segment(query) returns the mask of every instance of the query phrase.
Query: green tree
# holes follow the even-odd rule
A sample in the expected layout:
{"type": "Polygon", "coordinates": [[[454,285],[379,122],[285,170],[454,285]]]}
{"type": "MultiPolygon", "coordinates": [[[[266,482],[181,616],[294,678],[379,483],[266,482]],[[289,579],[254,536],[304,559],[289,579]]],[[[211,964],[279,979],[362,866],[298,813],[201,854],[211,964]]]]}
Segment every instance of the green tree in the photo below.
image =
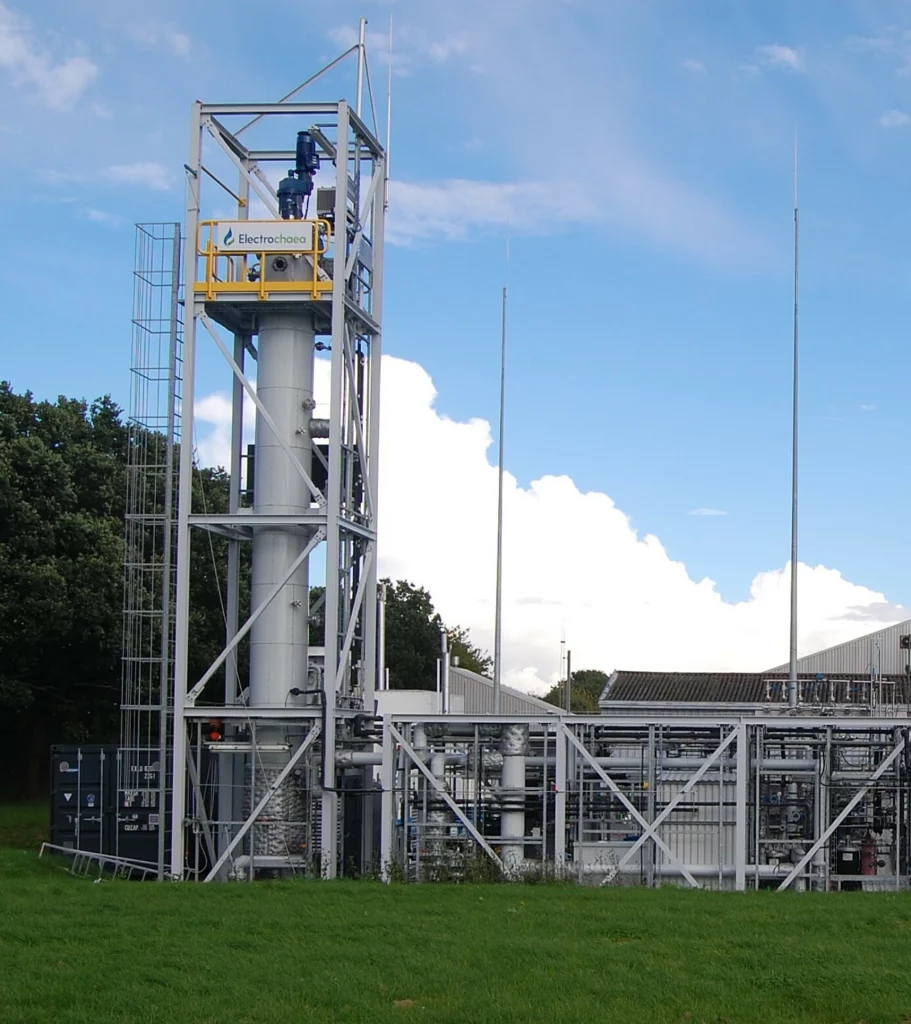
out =
{"type": "MultiPolygon", "coordinates": [[[[126,486],[129,433],[118,408],[108,396],[91,403],[60,397],[56,402],[36,401],[30,393],[15,394],[8,382],[0,382],[0,732],[0,780],[16,794],[42,795],[50,743],[116,741],[119,735],[126,486]]],[[[201,674],[223,646],[227,540],[195,530],[192,545],[190,648],[192,673],[201,674]]],[[[194,511],[227,511],[228,479],[224,471],[203,469],[194,476],[194,511]]],[[[241,560],[241,595],[248,594],[249,554],[241,560]]],[[[143,439],[153,447],[164,442],[155,435],[143,439]]],[[[241,615],[246,615],[247,603],[242,600],[241,615]]],[[[160,494],[160,482],[150,489],[160,494]]]]}
{"type": "Polygon", "coordinates": [[[441,632],[445,628],[448,635],[451,654],[458,657],[460,666],[485,675],[491,667],[491,658],[472,643],[467,630],[459,626],[445,627],[440,616],[434,608],[431,596],[426,589],[402,580],[394,582],[386,578],[386,639],[386,665],[389,670],[390,686],[397,689],[430,689],[435,686],[436,663],[441,654],[441,632]]]}
{"type": "MultiPolygon", "coordinates": [[[[572,672],[571,679],[572,683],[570,694],[571,712],[581,714],[599,714],[599,697],[609,679],[608,674],[602,671],[586,669],[572,672]]],[[[561,708],[565,708],[565,680],[560,680],[542,699],[561,708]]]]}
{"type": "Polygon", "coordinates": [[[91,404],[61,397],[56,403],[36,402],[31,394],[15,395],[7,382],[0,385],[0,705],[6,729],[18,740],[11,746],[21,763],[24,756],[33,794],[46,761],[49,742],[65,738],[112,737],[116,734],[119,695],[126,434],[118,408],[107,397],[91,404]]]}
{"type": "Polygon", "coordinates": [[[472,643],[468,631],[462,627],[456,626],[447,629],[451,656],[459,658],[459,666],[482,675],[489,675],[492,671],[493,659],[484,651],[472,643]]]}

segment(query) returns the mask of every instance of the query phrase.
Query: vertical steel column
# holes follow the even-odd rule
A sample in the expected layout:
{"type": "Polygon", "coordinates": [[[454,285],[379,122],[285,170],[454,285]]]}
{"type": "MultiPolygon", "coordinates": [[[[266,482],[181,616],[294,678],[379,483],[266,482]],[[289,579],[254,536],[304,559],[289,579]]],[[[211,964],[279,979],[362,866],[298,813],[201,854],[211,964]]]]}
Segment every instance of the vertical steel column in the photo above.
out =
{"type": "Polygon", "coordinates": [[[186,760],[187,752],[185,714],[187,683],[189,636],[190,517],[192,504],[193,440],[196,339],[196,320],[199,310],[193,290],[196,273],[196,242],[199,213],[199,180],[201,156],[201,104],[196,102],[192,111],[187,192],[185,266],[185,312],[183,370],[183,398],[181,406],[181,436],[179,470],[176,591],[174,705],[172,759],[172,788],[170,872],[174,878],[184,877],[184,827],[186,808],[186,760]]]}
{"type": "MultiPolygon", "coordinates": [[[[394,791],[395,769],[395,744],[390,730],[391,716],[385,714],[382,727],[381,804],[380,870],[382,881],[389,882],[393,858],[393,841],[395,825],[395,798],[394,791]]],[[[407,819],[404,824],[407,832],[407,819]]]]}
{"type": "MultiPolygon", "coordinates": [[[[217,759],[218,782],[217,797],[217,816],[219,824],[216,834],[216,845],[220,856],[230,839],[230,823],[236,819],[234,797],[236,780],[234,770],[237,755],[221,753],[217,759]]],[[[240,507],[243,435],[243,387],[239,378],[234,376],[232,392],[232,419],[228,510],[230,514],[238,514],[240,507]]],[[[228,541],[227,555],[226,606],[226,643],[230,644],[239,628],[239,574],[241,541],[235,538],[228,541]]],[[[225,663],[224,701],[227,707],[237,701],[239,685],[237,647],[230,651],[225,663]]],[[[235,333],[233,358],[241,370],[245,370],[245,336],[235,333]]],[[[241,175],[241,188],[247,180],[241,175]]]]}
{"type": "Polygon", "coordinates": [[[555,733],[555,750],[556,758],[554,782],[555,788],[554,827],[554,867],[556,877],[561,878],[565,872],[566,858],[566,803],[568,759],[566,738],[563,732],[562,719],[555,733]]]}
{"type": "MultiPolygon", "coordinates": [[[[650,723],[649,728],[647,778],[648,786],[647,803],[647,819],[650,824],[654,823],[656,816],[657,756],[655,737],[655,726],[650,723]]],[[[646,867],[646,883],[649,887],[653,887],[655,883],[655,861],[657,846],[653,843],[646,843],[641,855],[647,858],[646,867]]]]}
{"type": "MultiPolygon", "coordinates": [[[[737,727],[737,751],[735,793],[735,834],[734,851],[735,891],[746,891],[746,864],[748,823],[746,810],[750,761],[749,727],[746,721],[741,719],[737,727]]],[[[721,770],[723,779],[723,767],[721,770]]]]}
{"type": "MultiPolygon", "coordinates": [[[[366,437],[369,490],[372,502],[370,527],[376,535],[378,528],[380,397],[382,350],[382,334],[371,335],[368,357],[366,402],[361,413],[366,416],[366,437]]],[[[376,689],[385,687],[385,651],[379,660],[376,654],[378,640],[376,591],[378,574],[378,556],[374,547],[374,555],[366,567],[367,577],[363,617],[364,697],[365,710],[373,711],[376,689]],[[376,667],[381,662],[382,674],[377,678],[376,667]]],[[[382,326],[384,270],[384,234],[385,210],[382,194],[377,190],[373,202],[371,233],[373,256],[373,272],[371,280],[371,313],[376,323],[382,326]]],[[[381,157],[383,178],[385,179],[386,154],[381,157]]],[[[374,166],[375,171],[380,164],[379,160],[374,166]]]]}
{"type": "Polygon", "coordinates": [[[347,256],[347,236],[349,109],[345,101],[338,104],[335,215],[335,249],[332,322],[330,402],[329,465],[326,512],[327,518],[325,631],[325,668],[323,682],[324,711],[322,745],[323,760],[321,806],[321,873],[324,878],[334,878],[337,873],[337,806],[335,753],[339,681],[346,667],[339,664],[340,600],[340,573],[342,554],[340,518],[342,493],[342,432],[345,412],[344,389],[345,365],[348,343],[346,332],[346,305],[347,280],[344,272],[347,256]]]}

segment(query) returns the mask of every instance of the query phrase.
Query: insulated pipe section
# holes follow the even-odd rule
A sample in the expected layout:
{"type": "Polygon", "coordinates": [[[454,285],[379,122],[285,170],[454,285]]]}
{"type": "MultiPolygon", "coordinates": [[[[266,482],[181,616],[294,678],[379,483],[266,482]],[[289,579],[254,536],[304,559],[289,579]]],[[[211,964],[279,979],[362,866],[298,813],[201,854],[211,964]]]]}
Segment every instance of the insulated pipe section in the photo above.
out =
{"type": "MultiPolygon", "coordinates": [[[[258,335],[257,393],[284,440],[308,474],[311,460],[310,417],[313,406],[314,331],[310,313],[265,312],[261,314],[258,335]]],[[[291,688],[308,689],[308,566],[303,564],[257,620],[251,631],[249,704],[253,707],[286,707],[294,701],[288,695],[291,688]]],[[[269,425],[258,415],[255,430],[256,456],[255,464],[254,511],[260,514],[290,514],[307,512],[313,497],[299,472],[294,468],[269,425]]],[[[257,607],[300,554],[308,540],[307,531],[294,527],[256,527],[252,547],[252,607],[257,607]]]]}
{"type": "MultiPolygon", "coordinates": [[[[442,858],[444,851],[443,842],[445,838],[450,819],[450,815],[448,806],[438,793],[428,787],[428,795],[427,830],[429,851],[435,858],[442,858]]],[[[446,781],[445,775],[446,755],[444,751],[437,750],[430,755],[430,769],[437,783],[445,789],[446,781]]]]}
{"type": "MultiPolygon", "coordinates": [[[[767,759],[761,762],[760,771],[769,774],[786,774],[792,772],[814,772],[820,762],[810,759],[767,759]]],[[[335,758],[341,767],[381,765],[382,761],[382,752],[362,751],[339,751],[335,758]]],[[[659,767],[664,770],[696,771],[703,766],[704,761],[699,759],[667,758],[658,760],[659,767]]],[[[596,757],[595,762],[606,769],[641,769],[644,761],[634,758],[596,757]]],[[[504,754],[499,750],[481,752],[481,767],[486,771],[494,773],[501,771],[504,763],[504,754]]],[[[552,756],[529,755],[524,758],[527,767],[555,766],[556,758],[552,756]]],[[[446,765],[464,765],[470,762],[470,755],[466,752],[451,752],[446,755],[446,765]]],[[[717,767],[736,768],[736,758],[717,759],[710,771],[717,772],[717,767]]],[[[856,778],[859,772],[849,773],[833,773],[833,777],[856,778]]],[[[754,759],[751,763],[751,770],[757,769],[757,763],[754,759]]],[[[428,758],[426,752],[423,758],[426,764],[428,758]]]]}
{"type": "Polygon", "coordinates": [[[500,793],[501,797],[501,841],[503,847],[501,857],[508,876],[521,873],[524,860],[526,764],[528,748],[528,726],[523,724],[504,725],[501,734],[500,751],[503,757],[500,793]]]}

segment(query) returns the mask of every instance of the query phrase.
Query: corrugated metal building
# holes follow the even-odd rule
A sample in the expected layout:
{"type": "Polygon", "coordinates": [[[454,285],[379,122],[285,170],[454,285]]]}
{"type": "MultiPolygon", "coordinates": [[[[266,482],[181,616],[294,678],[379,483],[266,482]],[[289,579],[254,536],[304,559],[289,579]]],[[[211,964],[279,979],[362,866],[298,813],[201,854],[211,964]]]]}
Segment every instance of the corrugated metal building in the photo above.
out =
{"type": "MultiPolygon", "coordinates": [[[[798,659],[797,668],[799,673],[816,674],[849,673],[900,675],[911,675],[911,649],[901,646],[903,637],[909,637],[904,643],[911,643],[911,620],[906,620],[895,625],[798,659]]],[[[789,672],[786,664],[770,669],[768,674],[789,672]]]]}
{"type": "MultiPolygon", "coordinates": [[[[450,668],[450,712],[454,714],[480,715],[493,713],[493,680],[453,664],[450,668]]],[[[378,714],[398,714],[433,715],[441,713],[441,695],[437,690],[382,690],[377,692],[378,714]]],[[[501,714],[506,715],[514,714],[521,716],[560,715],[560,709],[530,694],[521,692],[509,687],[501,686],[501,714]]]]}
{"type": "MultiPolygon", "coordinates": [[[[451,666],[450,671],[450,691],[454,699],[461,697],[464,703],[462,714],[485,714],[493,712],[493,682],[488,678],[458,666],[451,666]]],[[[534,715],[541,714],[556,715],[560,713],[560,709],[532,695],[501,685],[501,714],[534,715]]]]}
{"type": "MultiPolygon", "coordinates": [[[[599,699],[601,711],[608,714],[641,714],[654,712],[658,704],[662,713],[712,715],[718,713],[756,714],[773,712],[787,705],[787,679],[780,673],[701,673],[618,671],[612,674],[599,699]]],[[[799,704],[814,707],[835,706],[893,713],[898,707],[911,705],[911,675],[884,675],[873,678],[868,674],[835,673],[803,674],[798,675],[799,704]]]]}
{"type": "MultiPolygon", "coordinates": [[[[857,639],[798,659],[799,704],[808,708],[838,707],[842,712],[873,711],[887,714],[911,712],[911,646],[911,619],[857,639]]],[[[728,712],[740,714],[773,713],[787,705],[787,664],[758,673],[614,671],[598,700],[603,714],[647,714],[655,711],[655,705],[661,705],[662,713],[709,714],[728,712]]]]}

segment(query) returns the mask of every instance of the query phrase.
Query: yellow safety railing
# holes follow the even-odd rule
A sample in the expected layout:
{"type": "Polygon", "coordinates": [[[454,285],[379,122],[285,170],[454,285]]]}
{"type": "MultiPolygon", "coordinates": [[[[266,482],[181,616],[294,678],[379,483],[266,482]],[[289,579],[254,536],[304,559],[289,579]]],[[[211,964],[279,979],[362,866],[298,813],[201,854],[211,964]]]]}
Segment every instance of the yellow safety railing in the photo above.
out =
{"type": "Polygon", "coordinates": [[[222,221],[210,220],[199,222],[197,234],[197,267],[202,260],[205,275],[194,283],[194,292],[204,294],[207,301],[235,294],[255,294],[261,301],[267,301],[273,293],[307,293],[314,300],[333,289],[333,280],[319,278],[319,258],[328,251],[331,241],[331,223],[321,218],[296,223],[308,223],[313,225],[313,248],[284,253],[270,250],[262,252],[226,252],[219,249],[216,242],[216,230],[222,221]],[[267,258],[281,255],[290,256],[300,255],[309,258],[312,268],[312,276],[304,280],[288,281],[266,280],[264,271],[267,258]],[[258,262],[259,266],[256,279],[250,280],[250,273],[258,262]]]}

